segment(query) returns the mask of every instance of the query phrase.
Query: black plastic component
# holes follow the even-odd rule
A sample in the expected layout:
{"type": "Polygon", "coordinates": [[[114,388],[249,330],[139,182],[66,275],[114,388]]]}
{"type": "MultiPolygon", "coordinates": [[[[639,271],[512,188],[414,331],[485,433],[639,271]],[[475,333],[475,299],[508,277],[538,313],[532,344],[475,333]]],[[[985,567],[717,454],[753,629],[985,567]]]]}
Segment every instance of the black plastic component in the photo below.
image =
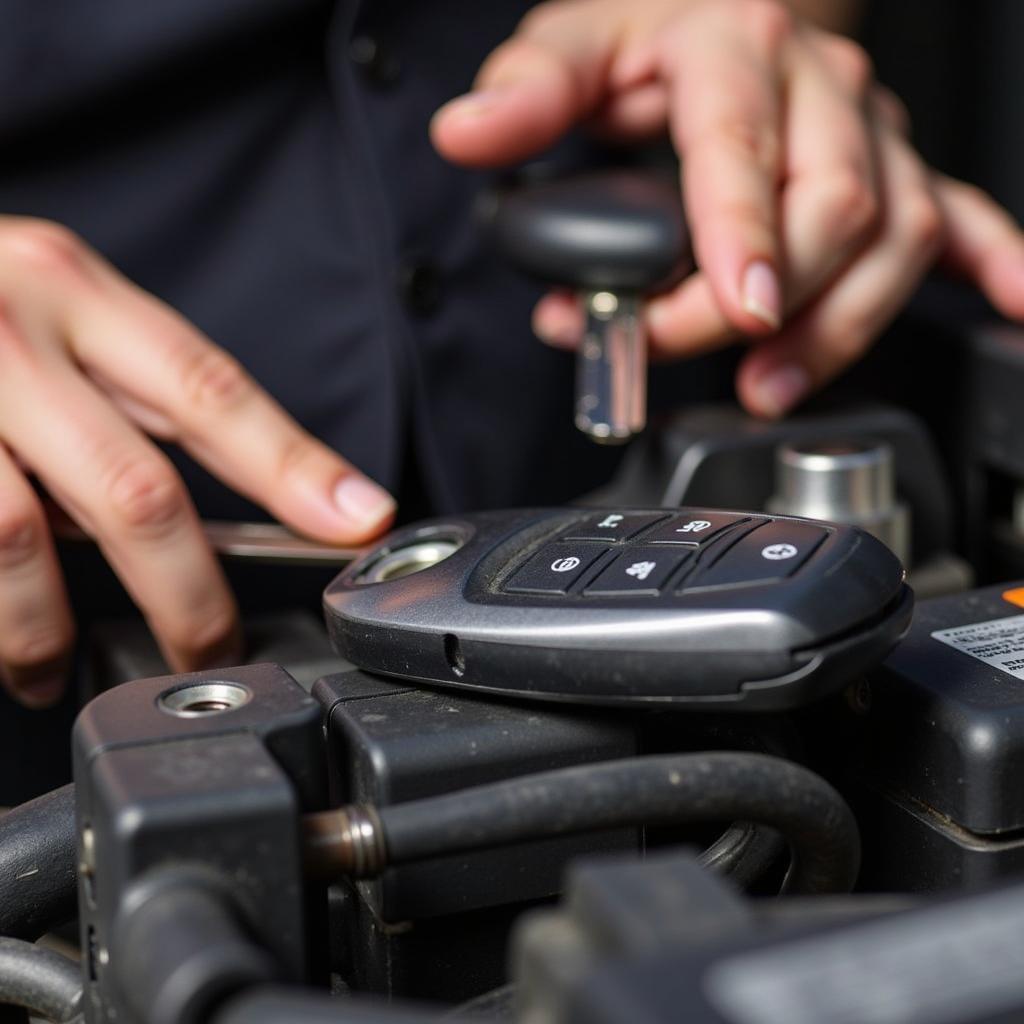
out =
{"type": "MultiPolygon", "coordinates": [[[[611,547],[584,542],[551,541],[597,513],[592,510],[556,509],[480,513],[457,521],[422,524],[394,533],[330,584],[324,598],[329,632],[339,652],[366,670],[409,679],[511,695],[594,704],[665,702],[711,710],[783,710],[810,703],[840,688],[884,657],[908,626],[912,602],[900,563],[882,543],[860,530],[781,517],[739,516],[747,521],[729,530],[737,515],[713,510],[682,510],[686,522],[721,522],[722,530],[679,569],[662,593],[585,594],[586,588],[615,560],[637,551],[649,562],[646,531],[611,547]],[[413,575],[378,583],[363,582],[381,553],[414,544],[427,533],[462,537],[461,547],[442,561],[413,575]],[[738,585],[738,574],[729,568],[730,545],[747,531],[763,532],[768,542],[757,549],[758,566],[745,586],[701,587],[717,570],[738,585]],[[766,579],[759,563],[796,565],[812,546],[811,558],[785,579],[766,579]],[[791,543],[798,549],[794,558],[769,559],[763,549],[791,543]]],[[[628,512],[606,508],[603,517],[628,512]]],[[[655,517],[666,510],[636,510],[655,517]]]]}
{"type": "Polygon", "coordinates": [[[567,542],[547,545],[534,554],[509,580],[504,589],[506,593],[531,593],[564,595],[608,549],[580,543],[567,542]]]}
{"type": "Polygon", "coordinates": [[[623,552],[600,573],[584,590],[585,595],[649,594],[654,596],[662,590],[671,576],[684,562],[693,557],[693,549],[644,546],[635,546],[623,552]]]}
{"type": "Polygon", "coordinates": [[[169,867],[159,868],[135,881],[127,890],[115,927],[111,952],[121,982],[125,1004],[132,1008],[132,1020],[149,1024],[204,1024],[223,1001],[238,992],[274,981],[278,968],[270,956],[250,939],[232,899],[228,882],[205,869],[169,867]]]}
{"type": "MultiPolygon", "coordinates": [[[[601,493],[601,504],[625,503],[650,506],[705,505],[722,508],[762,510],[775,492],[776,451],[781,444],[823,443],[865,438],[888,444],[894,453],[899,497],[908,504],[913,528],[913,568],[954,549],[953,500],[939,452],[925,424],[902,408],[877,403],[835,408],[826,413],[806,412],[771,423],[748,416],[732,404],[691,408],[675,414],[656,430],[637,440],[627,453],[613,483],[601,493]]],[[[961,429],[962,438],[976,437],[980,416],[961,429]]],[[[1019,416],[1021,386],[1008,388],[1019,416]]],[[[988,399],[979,399],[979,411],[994,419],[988,399]]],[[[1009,437],[1016,437],[1008,416],[998,415],[1009,437]]],[[[948,417],[950,412],[945,401],[941,411],[948,417]]]]}
{"type": "Polygon", "coordinates": [[[678,178],[644,171],[609,170],[563,179],[540,180],[496,196],[488,207],[491,231],[500,250],[525,272],[540,279],[582,289],[643,292],[668,287],[692,269],[689,236],[684,218],[678,178]]]}
{"type": "MultiPolygon", "coordinates": [[[[676,852],[652,856],[642,862],[610,859],[602,863],[579,862],[569,870],[565,895],[558,908],[536,913],[522,922],[514,938],[513,974],[523,1018],[561,1023],[569,1019],[572,1005],[603,971],[670,949],[679,958],[690,948],[749,931],[753,923],[751,910],[732,889],[701,868],[692,854],[676,852]]],[[[621,1020],[643,1020],[643,997],[634,996],[616,1008],[621,1020]]],[[[690,1020],[691,999],[678,1002],[674,1021],[690,1020]]]]}
{"type": "Polygon", "coordinates": [[[718,538],[723,531],[748,521],[746,516],[724,513],[710,513],[700,512],[695,515],[677,515],[645,536],[645,542],[660,544],[680,544],[703,546],[718,538]]]}
{"type": "Polygon", "coordinates": [[[306,933],[322,918],[323,895],[308,891],[303,881],[297,815],[326,806],[324,759],[319,706],[277,666],[262,665],[138,681],[110,690],[93,700],[80,715],[73,734],[79,839],[81,940],[87,970],[86,1015],[91,1024],[134,1018],[123,994],[132,981],[119,974],[125,962],[110,955],[128,891],[141,876],[168,862],[199,865],[230,880],[232,896],[246,916],[246,926],[285,980],[301,981],[320,972],[306,933]],[[193,706],[186,700],[190,687],[212,687],[249,694],[242,704],[216,712],[217,696],[198,689],[193,706]],[[174,714],[174,693],[184,714],[174,714]]]}
{"type": "Polygon", "coordinates": [[[1024,584],[1007,584],[919,603],[910,633],[872,678],[861,740],[860,776],[878,796],[877,820],[872,826],[871,873],[877,885],[918,889],[940,889],[982,884],[1024,867],[1024,792],[1019,782],[1024,749],[1024,584]]]}
{"type": "MultiPolygon", "coordinates": [[[[212,1019],[212,1024],[439,1024],[443,1021],[452,1022],[450,1017],[431,1010],[389,1006],[382,1002],[361,998],[340,1000],[327,995],[281,988],[277,989],[267,987],[237,997],[212,1019]]],[[[463,1024],[485,1024],[477,1018],[460,1015],[458,1019],[463,1024]]]]}
{"type": "MultiPolygon", "coordinates": [[[[325,709],[335,802],[372,803],[379,808],[550,768],[625,757],[637,752],[634,724],[607,716],[507,704],[455,694],[403,687],[392,681],[354,671],[321,679],[313,690],[325,709]]],[[[637,829],[615,829],[586,836],[521,843],[504,849],[450,856],[386,871],[379,880],[359,883],[342,915],[353,954],[351,983],[365,991],[458,1001],[503,982],[506,934],[513,918],[528,904],[560,892],[562,871],[571,859],[588,852],[637,850],[637,829]]]]}
{"type": "Polygon", "coordinates": [[[73,919],[77,909],[77,875],[74,785],[68,785],[51,793],[43,795],[0,816],[0,934],[34,941],[49,930],[73,919]]]}
{"type": "Polygon", "coordinates": [[[526,922],[518,940],[514,971],[523,1020],[541,1020],[555,1024],[620,1024],[629,1020],[652,1024],[832,1024],[872,1021],[888,1024],[1009,1024],[1024,1016],[1024,952],[1016,938],[1024,912],[1024,886],[916,908],[861,895],[844,906],[819,901],[767,903],[761,907],[741,902],[719,882],[679,856],[648,865],[609,864],[582,867],[571,879],[568,906],[526,922]]]}
{"type": "Polygon", "coordinates": [[[768,522],[747,533],[720,556],[711,568],[697,575],[688,585],[695,587],[744,586],[753,581],[768,581],[785,579],[797,571],[826,539],[828,531],[818,527],[791,521],[768,522]]]}
{"type": "MultiPolygon", "coordinates": [[[[245,663],[270,663],[279,665],[307,691],[322,676],[348,667],[333,651],[321,621],[309,610],[294,609],[270,615],[258,615],[246,618],[244,623],[245,663]]],[[[122,683],[166,675],[171,671],[146,623],[140,619],[127,619],[98,623],[89,633],[89,653],[84,693],[86,699],[122,683]]]]}
{"type": "Polygon", "coordinates": [[[591,516],[579,522],[566,531],[565,540],[587,540],[613,542],[627,541],[666,517],[664,515],[650,514],[640,514],[628,512],[610,512],[591,516]]]}
{"type": "Polygon", "coordinates": [[[887,766],[892,783],[958,824],[976,833],[1003,833],[1024,830],[1024,788],[1020,784],[1019,767],[1024,759],[1024,671],[1024,607],[1002,597],[1023,585],[1008,584],[920,603],[910,633],[872,679],[870,724],[876,746],[876,764],[887,766]],[[950,646],[934,635],[956,629],[961,644],[970,644],[977,656],[950,646]],[[982,657],[998,658],[1013,668],[1012,672],[985,662],[982,657]],[[999,622],[999,627],[978,625],[999,622]]]}
{"type": "MultiPolygon", "coordinates": [[[[327,710],[330,753],[338,789],[334,797],[341,802],[371,803],[378,808],[462,789],[475,784],[511,778],[537,770],[612,759],[636,753],[636,740],[632,724],[603,717],[499,703],[462,695],[396,686],[393,682],[354,671],[321,679],[315,692],[327,710]]],[[[379,881],[361,883],[359,888],[385,922],[432,917],[494,905],[539,899],[559,892],[562,869],[570,858],[591,849],[636,849],[636,830],[626,829],[598,838],[524,844],[509,850],[440,859],[430,864],[386,872],[379,881]],[[459,886],[444,885],[445,878],[459,877],[459,886]],[[497,877],[503,879],[499,892],[491,885],[497,877]],[[526,861],[532,866],[527,874],[518,869],[526,861]]]]}
{"type": "Polygon", "coordinates": [[[1024,382],[1024,350],[1019,326],[989,322],[988,318],[972,328],[953,351],[940,350],[937,357],[952,365],[958,391],[945,401],[943,425],[949,430],[952,448],[959,457],[957,492],[963,504],[963,534],[968,556],[984,582],[992,582],[1024,575],[1024,537],[1015,522],[1014,506],[1024,479],[1024,454],[1020,441],[1024,431],[1024,404],[1020,401],[1024,382]]]}

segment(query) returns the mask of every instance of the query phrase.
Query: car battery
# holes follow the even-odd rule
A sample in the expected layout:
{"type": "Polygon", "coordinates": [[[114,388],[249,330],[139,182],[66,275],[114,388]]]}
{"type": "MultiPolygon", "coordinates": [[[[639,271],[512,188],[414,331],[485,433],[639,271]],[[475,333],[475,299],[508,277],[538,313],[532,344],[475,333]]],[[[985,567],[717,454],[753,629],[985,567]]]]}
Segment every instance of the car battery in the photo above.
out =
{"type": "Polygon", "coordinates": [[[863,717],[857,732],[856,772],[862,795],[857,799],[865,842],[864,887],[892,890],[940,890],[976,887],[1024,869],[1024,677],[1024,583],[996,586],[918,603],[912,629],[855,700],[863,717]]]}
{"type": "MultiPolygon", "coordinates": [[[[313,689],[325,712],[334,801],[348,803],[392,804],[546,770],[631,756],[638,752],[637,730],[627,715],[465,697],[419,688],[355,670],[322,678],[313,689]]],[[[507,930],[523,906],[547,899],[560,892],[563,871],[570,860],[584,853],[636,851],[640,842],[639,829],[618,829],[584,836],[554,839],[448,857],[386,871],[381,878],[342,888],[334,898],[345,939],[338,960],[360,966],[338,972],[351,987],[384,994],[457,1000],[503,982],[507,930]]]]}

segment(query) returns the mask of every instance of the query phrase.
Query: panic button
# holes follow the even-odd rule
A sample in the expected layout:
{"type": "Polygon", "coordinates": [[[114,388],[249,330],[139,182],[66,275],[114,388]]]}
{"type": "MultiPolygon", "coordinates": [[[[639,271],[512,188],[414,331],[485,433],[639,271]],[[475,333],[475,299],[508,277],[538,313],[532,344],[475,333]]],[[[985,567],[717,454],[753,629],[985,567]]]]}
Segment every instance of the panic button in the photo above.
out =
{"type": "Polygon", "coordinates": [[[585,589],[585,595],[656,595],[679,565],[693,557],[693,550],[684,548],[648,547],[634,545],[626,549],[585,589]]]}
{"type": "Polygon", "coordinates": [[[783,521],[774,521],[752,531],[734,545],[709,569],[693,581],[692,587],[726,586],[783,579],[791,575],[806,561],[827,535],[827,530],[805,524],[783,521]]]}

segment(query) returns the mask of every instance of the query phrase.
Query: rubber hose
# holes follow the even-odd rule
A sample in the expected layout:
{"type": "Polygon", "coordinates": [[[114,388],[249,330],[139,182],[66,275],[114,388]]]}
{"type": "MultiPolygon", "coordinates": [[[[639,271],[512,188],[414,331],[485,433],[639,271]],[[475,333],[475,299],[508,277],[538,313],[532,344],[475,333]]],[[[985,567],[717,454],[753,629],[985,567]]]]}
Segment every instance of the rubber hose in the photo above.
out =
{"type": "Polygon", "coordinates": [[[738,823],[731,826],[710,846],[697,857],[700,865],[720,876],[731,880],[738,888],[746,889],[759,880],[786,850],[786,843],[776,831],[757,824],[738,823]]]}
{"type": "Polygon", "coordinates": [[[13,1004],[52,1021],[68,1022],[74,1019],[81,1009],[83,985],[79,966],[69,959],[49,949],[18,939],[0,937],[0,1003],[13,1004]]]}
{"type": "Polygon", "coordinates": [[[69,784],[17,807],[0,816],[0,935],[33,940],[54,927],[73,919],[77,911],[77,885],[75,798],[74,785],[69,784]]]}
{"type": "Polygon", "coordinates": [[[378,808],[389,865],[538,839],[641,824],[674,825],[721,821],[744,821],[764,825],[781,833],[790,846],[792,860],[785,891],[811,893],[848,891],[856,880],[860,858],[859,834],[854,816],[840,795],[818,775],[791,762],[766,755],[734,752],[708,752],[644,757],[566,768],[458,791],[451,794],[378,808]]]}

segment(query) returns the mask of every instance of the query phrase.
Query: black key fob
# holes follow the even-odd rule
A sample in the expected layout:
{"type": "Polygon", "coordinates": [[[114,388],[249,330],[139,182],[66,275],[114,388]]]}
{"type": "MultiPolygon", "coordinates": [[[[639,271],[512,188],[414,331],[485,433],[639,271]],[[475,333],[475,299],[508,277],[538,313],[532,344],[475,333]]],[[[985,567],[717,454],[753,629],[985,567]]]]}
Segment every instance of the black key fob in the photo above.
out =
{"type": "Polygon", "coordinates": [[[913,599],[900,562],[881,542],[859,529],[795,518],[699,509],[569,509],[490,512],[420,524],[396,531],[342,573],[325,591],[328,630],[338,651],[362,669],[422,682],[525,697],[595,704],[664,702],[709,710],[781,710],[801,706],[836,691],[881,660],[909,628],[913,599]]]}

